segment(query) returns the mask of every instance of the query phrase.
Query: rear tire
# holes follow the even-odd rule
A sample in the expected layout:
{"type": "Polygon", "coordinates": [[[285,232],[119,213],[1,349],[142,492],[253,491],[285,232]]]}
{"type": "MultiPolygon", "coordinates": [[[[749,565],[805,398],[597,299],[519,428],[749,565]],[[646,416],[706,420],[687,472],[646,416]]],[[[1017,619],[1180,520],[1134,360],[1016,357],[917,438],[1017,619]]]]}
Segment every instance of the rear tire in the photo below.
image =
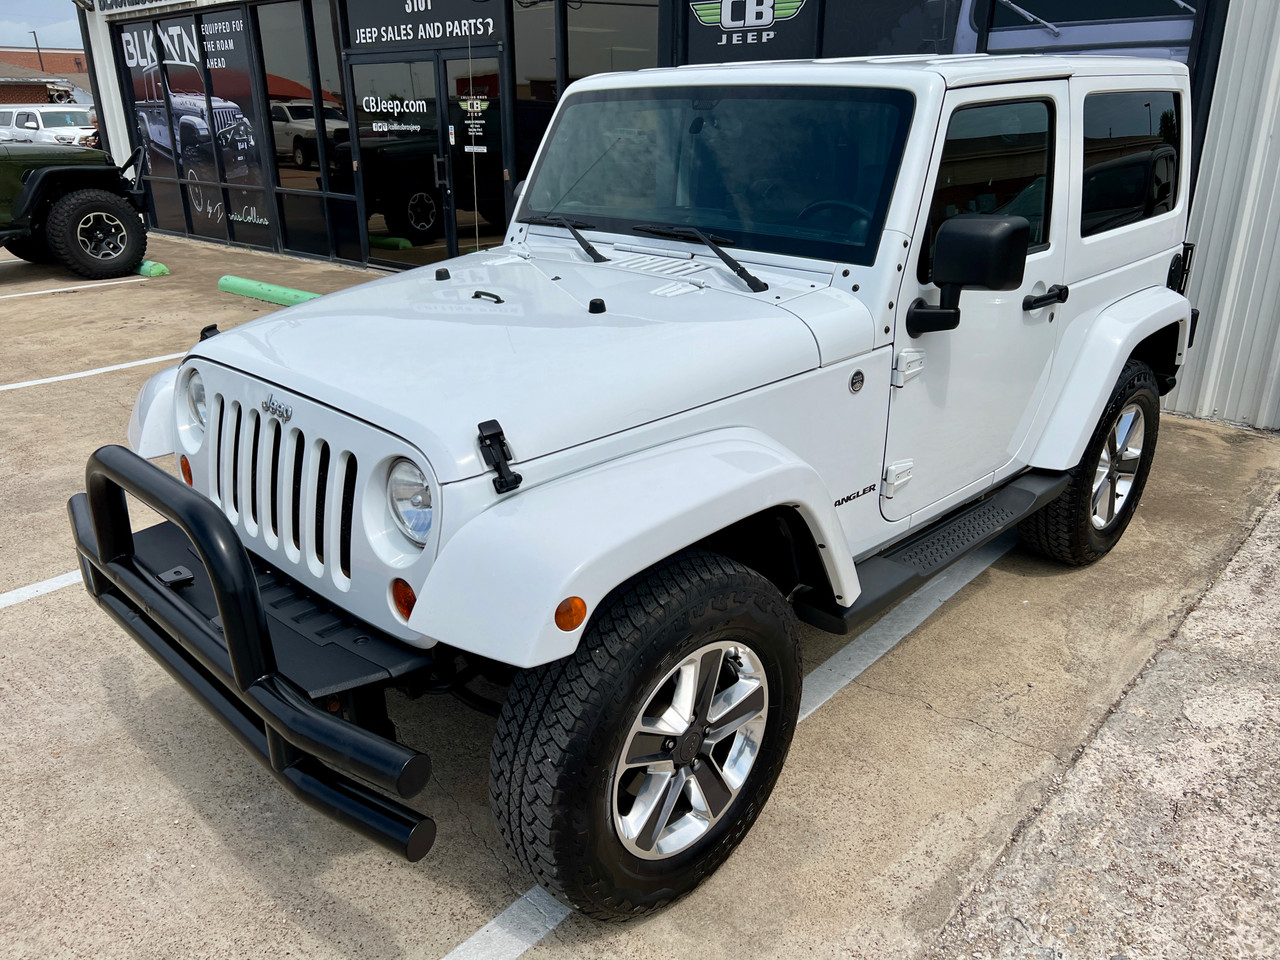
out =
{"type": "Polygon", "coordinates": [[[56,258],[49,248],[44,231],[40,230],[25,237],[11,239],[4,242],[4,247],[19,258],[34,264],[46,264],[55,262],[56,258]]]}
{"type": "Polygon", "coordinates": [[[102,189],[85,189],[70,193],[57,201],[50,211],[46,229],[49,247],[59,261],[75,272],[89,279],[102,279],[134,273],[145,256],[147,241],[146,230],[138,213],[126,199],[102,189]]]}
{"type": "Polygon", "coordinates": [[[733,851],[759,815],[778,777],[796,726],[800,692],[800,659],[793,613],[779,591],[759,574],[723,556],[691,551],[671,558],[619,587],[601,605],[573,656],[518,673],[501,713],[491,755],[490,802],[507,847],[549,892],[591,917],[614,920],[643,915],[680,898],[712,873],[733,851]]]}
{"type": "Polygon", "coordinates": [[[1155,376],[1148,365],[1140,361],[1128,360],[1079,463],[1070,472],[1070,483],[1060,496],[1018,526],[1024,543],[1037,551],[1063,563],[1080,566],[1096,562],[1116,545],[1132,518],[1143,491],[1150,470],[1158,435],[1159,397],[1155,376]]]}

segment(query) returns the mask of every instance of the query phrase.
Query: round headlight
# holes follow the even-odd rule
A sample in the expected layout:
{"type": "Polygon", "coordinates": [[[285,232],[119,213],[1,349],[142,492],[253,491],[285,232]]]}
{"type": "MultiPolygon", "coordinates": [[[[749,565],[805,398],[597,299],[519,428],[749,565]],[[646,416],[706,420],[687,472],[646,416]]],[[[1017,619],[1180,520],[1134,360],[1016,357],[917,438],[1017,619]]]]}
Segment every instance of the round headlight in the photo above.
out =
{"type": "Polygon", "coordinates": [[[202,427],[206,425],[207,419],[207,409],[205,389],[201,375],[197,372],[193,372],[187,380],[187,400],[191,414],[202,427]]]}
{"type": "Polygon", "coordinates": [[[422,471],[409,460],[399,459],[392,466],[388,476],[387,493],[393,515],[400,530],[416,544],[425,545],[431,528],[433,516],[431,493],[422,471]]]}

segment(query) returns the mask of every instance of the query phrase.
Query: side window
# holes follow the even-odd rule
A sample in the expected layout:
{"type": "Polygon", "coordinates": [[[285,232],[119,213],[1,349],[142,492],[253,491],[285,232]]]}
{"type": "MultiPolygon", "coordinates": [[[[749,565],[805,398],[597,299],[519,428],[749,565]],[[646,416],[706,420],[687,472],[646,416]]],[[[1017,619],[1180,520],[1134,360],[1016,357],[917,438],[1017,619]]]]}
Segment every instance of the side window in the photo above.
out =
{"type": "Polygon", "coordinates": [[[22,112],[17,115],[16,125],[19,127],[23,127],[27,122],[38,123],[34,114],[29,112],[22,112]]]}
{"type": "Polygon", "coordinates": [[[12,123],[13,115],[13,111],[0,111],[0,126],[8,126],[12,123]]]}
{"type": "Polygon", "coordinates": [[[1181,135],[1178,96],[1170,91],[1140,91],[1134,92],[1089,94],[1084,101],[1084,159],[1081,218],[1081,235],[1091,236],[1170,211],[1176,202],[1181,135]]]}
{"type": "Polygon", "coordinates": [[[1031,249],[1048,244],[1052,186],[1053,108],[1047,101],[1034,100],[975,105],[958,109],[950,117],[934,194],[930,202],[927,238],[917,270],[921,284],[930,282],[934,239],[941,224],[958,214],[991,214],[1024,216],[1029,222],[1031,249]]]}
{"type": "Polygon", "coordinates": [[[270,113],[272,121],[284,122],[288,122],[288,116],[282,106],[272,106],[270,113]]]}

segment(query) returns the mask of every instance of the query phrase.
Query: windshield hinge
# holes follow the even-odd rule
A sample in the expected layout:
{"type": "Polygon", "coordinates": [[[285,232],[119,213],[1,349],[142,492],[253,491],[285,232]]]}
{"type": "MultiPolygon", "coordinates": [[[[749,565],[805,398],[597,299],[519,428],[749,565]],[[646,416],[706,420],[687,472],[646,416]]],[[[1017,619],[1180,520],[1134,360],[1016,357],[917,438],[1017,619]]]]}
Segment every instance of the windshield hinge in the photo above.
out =
{"type": "Polygon", "coordinates": [[[923,370],[925,363],[925,351],[914,348],[904,348],[897,355],[892,373],[891,382],[894,387],[902,387],[908,382],[918,376],[923,370]]]}
{"type": "Polygon", "coordinates": [[[914,461],[909,459],[887,465],[884,472],[881,494],[885,499],[892,499],[896,493],[911,480],[914,461]]]}
{"type": "Polygon", "coordinates": [[[509,464],[512,459],[512,455],[501,426],[497,420],[490,420],[478,424],[479,440],[482,456],[487,466],[494,468],[498,475],[492,479],[496,491],[501,494],[517,489],[522,481],[522,476],[512,471],[509,464]]]}

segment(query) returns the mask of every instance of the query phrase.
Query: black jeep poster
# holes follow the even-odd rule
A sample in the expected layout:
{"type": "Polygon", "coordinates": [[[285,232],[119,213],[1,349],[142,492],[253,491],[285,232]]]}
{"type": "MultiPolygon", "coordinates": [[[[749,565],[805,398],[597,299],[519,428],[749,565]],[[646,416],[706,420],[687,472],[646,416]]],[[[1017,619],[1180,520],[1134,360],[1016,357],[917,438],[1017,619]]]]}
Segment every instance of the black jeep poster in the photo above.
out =
{"type": "MultiPolygon", "coordinates": [[[[229,222],[235,240],[270,246],[270,220],[264,192],[257,119],[250,79],[250,55],[243,17],[239,11],[122,26],[118,45],[131,82],[137,135],[146,152],[148,176],[183,179],[192,232],[225,239],[229,222]],[[218,182],[233,185],[230,191],[221,190],[218,182]]],[[[157,224],[168,229],[185,230],[180,211],[166,207],[163,215],[157,198],[157,224]]]]}
{"type": "Polygon", "coordinates": [[[227,202],[226,218],[230,221],[234,239],[243,242],[269,246],[271,242],[269,208],[263,191],[245,188],[260,187],[264,181],[261,157],[261,124],[255,107],[250,78],[250,54],[242,12],[238,10],[201,17],[199,25],[204,62],[210,81],[210,100],[213,122],[209,125],[215,148],[220,156],[225,182],[233,186],[226,192],[227,202]]]}

